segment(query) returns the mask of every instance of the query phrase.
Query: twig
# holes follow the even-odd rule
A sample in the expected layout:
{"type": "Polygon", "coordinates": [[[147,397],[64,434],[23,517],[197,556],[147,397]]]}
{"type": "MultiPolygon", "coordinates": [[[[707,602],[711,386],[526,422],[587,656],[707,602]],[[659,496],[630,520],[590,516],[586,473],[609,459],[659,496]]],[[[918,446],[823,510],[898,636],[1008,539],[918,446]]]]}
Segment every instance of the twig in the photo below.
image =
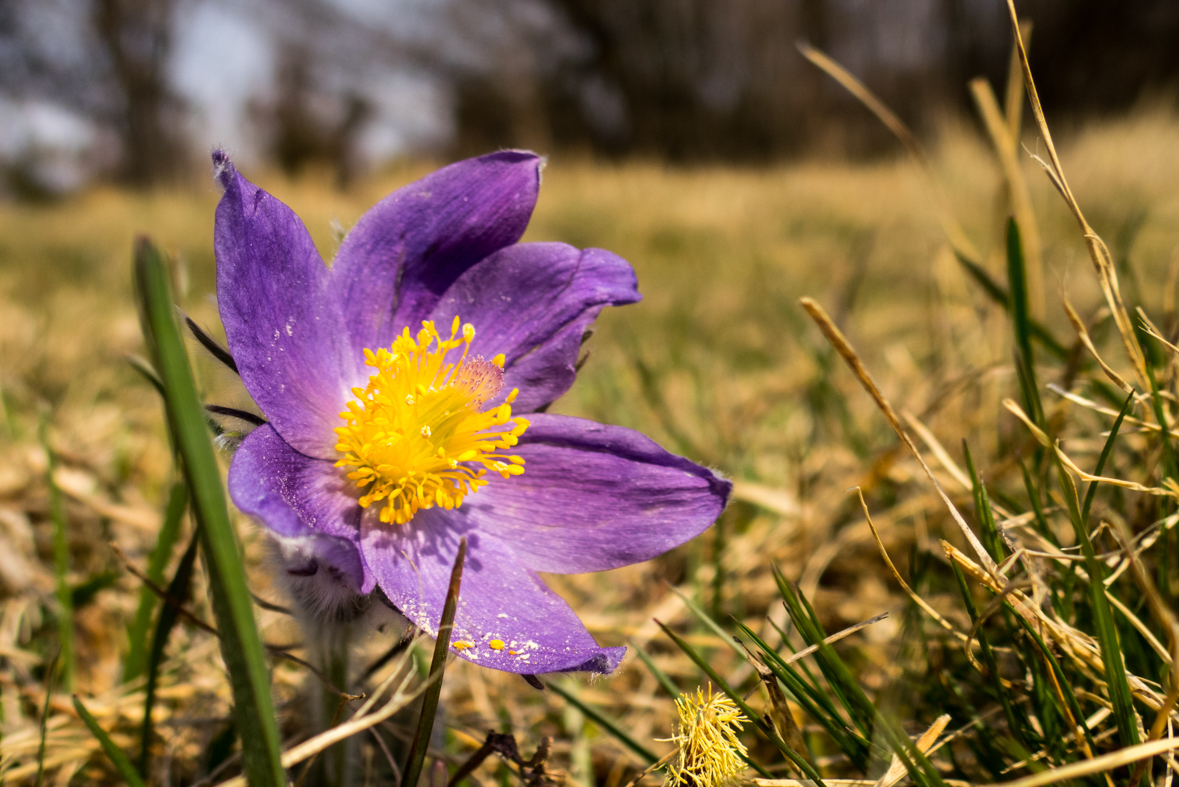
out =
{"type": "Polygon", "coordinates": [[[669,764],[678,754],[678,748],[665,755],[657,761],[635,776],[625,787],[635,787],[643,778],[657,770],[669,764]]]}
{"type": "Polygon", "coordinates": [[[462,764],[449,781],[447,787],[455,787],[472,773],[491,755],[497,753],[519,765],[523,764],[515,739],[513,735],[489,731],[483,744],[462,764]]]}
{"type": "Polygon", "coordinates": [[[996,564],[950,499],[902,425],[895,411],[879,390],[858,355],[818,302],[805,296],[800,303],[847,364],[900,438],[917,460],[967,540],[971,545],[984,569],[993,576],[997,574],[996,564]]]}
{"type": "Polygon", "coordinates": [[[170,595],[167,591],[154,582],[131,562],[127,556],[115,543],[111,542],[109,546],[126,568],[131,573],[160,598],[166,604],[176,610],[178,614],[193,625],[210,634],[219,637],[219,633],[214,627],[202,620],[186,608],[184,604],[170,595]]]}

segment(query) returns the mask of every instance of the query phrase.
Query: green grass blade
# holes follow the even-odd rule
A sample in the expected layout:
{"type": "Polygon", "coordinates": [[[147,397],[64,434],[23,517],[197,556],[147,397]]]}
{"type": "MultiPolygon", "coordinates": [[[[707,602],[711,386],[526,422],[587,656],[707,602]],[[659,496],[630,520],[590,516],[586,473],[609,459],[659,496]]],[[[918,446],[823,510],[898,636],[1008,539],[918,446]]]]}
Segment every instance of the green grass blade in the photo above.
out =
{"type": "Polygon", "coordinates": [[[237,729],[231,717],[227,726],[213,737],[209,743],[204,755],[205,761],[204,774],[206,778],[218,772],[218,768],[232,755],[234,746],[237,741],[237,729]]]}
{"type": "Polygon", "coordinates": [[[1169,423],[1164,414],[1164,403],[1158,385],[1153,367],[1148,363],[1146,369],[1152,395],[1151,399],[1153,411],[1157,422],[1162,427],[1159,433],[1163,450],[1163,465],[1165,476],[1174,479],[1179,478],[1179,469],[1167,425],[1169,423]]]}
{"type": "Polygon", "coordinates": [[[729,525],[729,519],[736,508],[730,507],[724,513],[730,516],[720,516],[712,527],[712,543],[711,558],[713,569],[713,579],[711,593],[712,616],[714,620],[722,616],[723,612],[725,580],[724,568],[722,559],[726,544],[726,530],[729,525]]]}
{"type": "Polygon", "coordinates": [[[1007,223],[1006,244],[1010,307],[1017,345],[1027,364],[1033,363],[1031,336],[1026,277],[1026,270],[1021,237],[1017,222],[1012,216],[1007,223]]]}
{"type": "Polygon", "coordinates": [[[56,456],[48,441],[48,417],[42,417],[39,429],[39,438],[46,456],[46,482],[48,491],[50,519],[53,527],[53,549],[56,596],[59,605],[58,629],[60,657],[61,682],[67,691],[72,691],[75,664],[73,606],[73,594],[68,579],[70,559],[68,537],[68,525],[61,491],[54,478],[57,465],[56,456]]]}
{"type": "Polygon", "coordinates": [[[143,377],[149,383],[153,386],[161,397],[165,396],[163,384],[155,372],[145,360],[137,356],[129,356],[126,360],[131,367],[143,377]]]}
{"type": "Polygon", "coordinates": [[[1089,596],[1096,638],[1100,647],[1108,691],[1120,742],[1123,746],[1136,745],[1139,741],[1137,725],[1117,631],[1113,618],[1104,583],[1106,575],[1105,566],[1098,558],[1081,516],[1075,486],[1058,455],[1054,453],[1062,495],[1066,501],[1077,542],[1081,547],[1089,577],[1089,596]]]}
{"type": "MultiPolygon", "coordinates": [[[[1100,476],[1112,451],[1124,419],[1132,407],[1135,395],[1131,393],[1126,399],[1119,414],[1111,428],[1109,437],[1108,437],[1096,464],[1093,475],[1100,476]]],[[[1091,481],[1088,486],[1085,499],[1082,505],[1080,516],[1082,523],[1088,523],[1091,508],[1098,486],[1099,482],[1091,481]]]]}
{"type": "Polygon", "coordinates": [[[762,733],[782,752],[784,756],[819,787],[825,787],[823,780],[813,766],[801,755],[791,749],[781,738],[770,723],[745,702],[744,697],[717,673],[715,669],[686,642],[658,620],[656,622],[664,632],[708,677],[715,685],[733,701],[745,716],[749,718],[762,733]]]}
{"type": "Polygon", "coordinates": [[[111,739],[85,707],[75,694],[72,699],[75,710],[94,736],[99,742],[104,752],[128,787],[146,787],[144,782],[125,753],[111,739]]]}
{"type": "Polygon", "coordinates": [[[623,730],[621,726],[591,706],[580,700],[577,696],[552,680],[547,687],[578,710],[648,764],[652,765],[659,760],[657,756],[623,730]]]}
{"type": "Polygon", "coordinates": [[[92,603],[100,592],[114,586],[123,575],[121,571],[102,571],[89,577],[81,583],[70,586],[71,606],[76,611],[92,603]]]}
{"type": "Polygon", "coordinates": [[[1001,562],[1005,558],[1003,540],[998,531],[990,501],[986,488],[976,470],[967,442],[963,440],[962,444],[968,471],[971,477],[976,516],[980,529],[980,536],[991,557],[997,562],[1001,562]]]}
{"type": "Polygon", "coordinates": [[[833,705],[819,686],[817,681],[811,673],[806,672],[808,680],[803,678],[795,667],[804,665],[800,662],[789,664],[755,632],[744,624],[738,623],[739,628],[770,660],[769,666],[780,678],[802,704],[810,702],[823,711],[822,715],[837,720],[841,727],[846,728],[846,724],[833,705]]]}
{"type": "Polygon", "coordinates": [[[429,683],[423,698],[423,704],[416,731],[407,756],[403,779],[399,782],[404,787],[417,787],[429,746],[429,741],[438,705],[449,648],[467,548],[467,541],[464,536],[460,542],[445,601],[428,676],[429,683]]]}
{"type": "Polygon", "coordinates": [[[831,689],[840,697],[856,725],[870,738],[875,727],[905,768],[912,780],[921,787],[929,786],[943,787],[944,783],[938,771],[914,745],[898,724],[878,712],[849,669],[830,644],[825,642],[826,634],[818,624],[814,611],[806,600],[791,587],[778,567],[774,565],[773,573],[792,621],[808,645],[817,646],[815,658],[831,689]]]}
{"type": "MultiPolygon", "coordinates": [[[[1075,692],[1055,657],[1047,646],[1031,625],[1012,607],[1010,603],[1005,601],[1004,605],[1034,642],[1040,653],[1052,672],[1061,689],[1060,693],[1069,711],[1082,729],[1084,735],[1091,749],[1096,749],[1096,745],[1089,729],[1084,723],[1085,717],[1076,699],[1075,692]]],[[[1046,729],[1046,739],[1051,737],[1046,729]]],[[[1071,738],[1072,730],[1068,730],[1071,738]]]]}
{"type": "Polygon", "coordinates": [[[772,779],[773,775],[758,763],[753,760],[747,755],[742,755],[742,758],[746,764],[757,772],[762,777],[768,779],[772,779]]]}
{"type": "Polygon", "coordinates": [[[964,575],[958,563],[951,561],[961,595],[972,624],[977,627],[975,637],[980,644],[983,657],[983,664],[987,670],[994,689],[994,694],[1000,701],[1012,735],[1023,749],[1030,749],[1023,734],[1024,720],[1017,718],[1007,690],[1002,684],[1000,672],[988,637],[984,629],[978,625],[978,612],[964,575]]]}
{"type": "Polygon", "coordinates": [[[1043,512],[1042,497],[1033,480],[1022,458],[1018,458],[1018,463],[1020,467],[1026,490],[1031,506],[1037,531],[1054,545],[1060,547],[1059,541],[1049,526],[1043,512]]]}
{"type": "Polygon", "coordinates": [[[679,596],[691,612],[726,644],[738,654],[744,657],[744,653],[740,646],[734,641],[731,634],[727,632],[701,607],[693,601],[684,593],[676,587],[671,587],[672,592],[679,596]]]}
{"type": "MultiPolygon", "coordinates": [[[[150,745],[152,734],[152,713],[154,706],[159,667],[163,660],[164,653],[169,636],[180,616],[179,610],[170,604],[163,604],[152,640],[149,661],[147,668],[147,683],[145,692],[144,713],[141,731],[140,773],[149,773],[150,745]]],[[[167,596],[181,603],[188,601],[198,544],[198,533],[194,534],[167,589],[167,596]]]]}
{"type": "MultiPolygon", "coordinates": [[[[147,574],[150,581],[162,586],[164,571],[171,557],[188,501],[188,488],[184,480],[179,480],[171,488],[163,522],[157,539],[157,543],[150,556],[147,574]]],[[[145,586],[141,589],[139,604],[134,620],[128,630],[129,650],[124,669],[123,682],[130,681],[142,674],[147,660],[147,636],[157,599],[149,587],[145,586]]]]}
{"type": "Polygon", "coordinates": [[[1016,344],[1016,365],[1028,413],[1037,425],[1044,427],[1044,416],[1036,378],[1034,357],[1031,341],[1031,320],[1029,314],[1025,262],[1019,228],[1014,218],[1009,218],[1007,226],[1007,255],[1009,287],[1009,311],[1012,319],[1016,344]]]}
{"type": "Polygon", "coordinates": [[[655,664],[652,657],[641,647],[631,640],[630,645],[667,694],[673,699],[679,697],[681,692],[669,676],[655,664]]]}
{"type": "MultiPolygon", "coordinates": [[[[994,280],[988,272],[977,263],[955,253],[956,258],[968,273],[994,301],[1006,309],[1010,309],[1010,295],[1007,290],[994,280]]],[[[1043,347],[1059,360],[1067,360],[1069,353],[1068,349],[1055,338],[1047,328],[1037,321],[1029,319],[1029,327],[1030,333],[1043,347]]]]}
{"type": "Polygon", "coordinates": [[[855,731],[849,728],[846,723],[823,693],[803,680],[796,670],[754,632],[746,626],[739,624],[742,632],[752,640],[767,658],[765,664],[774,675],[794,696],[795,700],[811,718],[818,722],[849,759],[862,773],[866,773],[870,764],[870,744],[855,731]]]}
{"type": "MultiPolygon", "coordinates": [[[[793,665],[799,667],[809,682],[809,686],[814,687],[814,691],[819,692],[818,696],[827,702],[825,694],[821,693],[821,689],[819,685],[818,679],[808,665],[806,660],[801,660],[793,663],[793,665]]],[[[771,618],[767,618],[767,622],[776,630],[781,637],[784,646],[790,650],[792,654],[797,654],[798,650],[793,645],[790,641],[788,632],[774,622],[771,618]]]]}
{"type": "Polygon", "coordinates": [[[38,767],[35,782],[35,787],[42,787],[44,780],[44,758],[46,753],[48,721],[51,700],[61,652],[60,648],[50,662],[46,671],[46,693],[39,722],[39,741],[37,761],[38,767]]]}
{"type": "MultiPolygon", "coordinates": [[[[829,647],[817,650],[815,659],[831,690],[842,705],[861,735],[871,741],[873,724],[876,716],[876,709],[847,669],[829,647]]],[[[808,609],[781,573],[774,566],[774,576],[792,622],[808,646],[818,645],[827,636],[815,623],[808,609]]]]}
{"type": "Polygon", "coordinates": [[[252,787],[285,787],[287,780],[280,759],[280,738],[273,709],[267,665],[256,626],[235,531],[229,519],[220,473],[207,430],[205,416],[176,319],[165,264],[160,254],[149,241],[140,238],[135,249],[134,273],[145,335],[166,394],[166,407],[170,429],[183,461],[207,566],[213,605],[221,638],[222,654],[231,679],[236,717],[242,737],[244,771],[252,787]]]}

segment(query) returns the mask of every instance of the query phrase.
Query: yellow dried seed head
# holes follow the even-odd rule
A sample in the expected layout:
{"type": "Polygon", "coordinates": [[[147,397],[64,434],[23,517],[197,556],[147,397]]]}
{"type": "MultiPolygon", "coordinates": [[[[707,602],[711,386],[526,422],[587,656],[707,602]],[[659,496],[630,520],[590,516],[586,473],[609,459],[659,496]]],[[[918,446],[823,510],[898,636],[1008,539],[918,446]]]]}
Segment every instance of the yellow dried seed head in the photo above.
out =
{"type": "Polygon", "coordinates": [[[725,694],[714,694],[710,686],[707,695],[698,689],[695,698],[686,693],[676,700],[679,722],[677,733],[671,740],[679,747],[677,755],[669,767],[664,787],[722,787],[728,784],[745,769],[744,756],[748,751],[735,732],[744,728],[741,723],[748,721],[725,694]]]}

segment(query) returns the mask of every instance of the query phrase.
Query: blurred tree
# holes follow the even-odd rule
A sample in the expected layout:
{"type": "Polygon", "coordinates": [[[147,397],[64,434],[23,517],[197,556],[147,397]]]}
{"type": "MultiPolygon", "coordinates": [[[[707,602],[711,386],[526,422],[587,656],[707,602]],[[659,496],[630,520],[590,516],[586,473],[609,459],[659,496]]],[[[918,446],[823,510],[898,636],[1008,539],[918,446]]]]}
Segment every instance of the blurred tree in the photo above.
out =
{"type": "Polygon", "coordinates": [[[147,186],[170,179],[183,169],[187,150],[180,123],[183,108],[170,89],[167,74],[173,0],[5,0],[0,3],[0,90],[7,99],[47,102],[114,134],[120,148],[115,175],[136,186],[147,186]]]}
{"type": "Polygon", "coordinates": [[[365,8],[353,2],[330,0],[243,0],[245,10],[273,37],[277,54],[272,92],[252,102],[249,112],[263,139],[267,154],[289,175],[296,175],[313,165],[333,170],[337,187],[346,188],[363,168],[361,149],[364,133],[380,121],[376,109],[383,82],[399,70],[429,72],[444,80],[450,77],[448,63],[428,41],[415,41],[398,27],[399,17],[380,8],[365,8]]]}
{"type": "Polygon", "coordinates": [[[171,0],[96,0],[93,16],[95,30],[117,90],[118,112],[111,118],[121,137],[123,154],[122,175],[127,182],[139,186],[149,186],[170,180],[187,169],[185,158],[187,151],[181,130],[181,108],[168,83],[166,77],[174,4],[171,0]]]}
{"type": "MultiPolygon", "coordinates": [[[[920,133],[945,111],[972,112],[965,84],[980,74],[1002,86],[1011,47],[1005,4],[997,0],[644,0],[452,0],[453,6],[500,32],[514,50],[510,71],[493,54],[456,81],[458,147],[464,152],[494,145],[522,144],[518,101],[510,95],[514,85],[531,85],[530,126],[543,126],[554,146],[586,149],[605,156],[654,156],[675,161],[716,160],[757,161],[804,152],[825,151],[856,154],[895,149],[892,141],[855,101],[798,56],[793,42],[805,38],[846,65],[920,133]],[[533,64],[526,80],[519,77],[521,61],[533,64]],[[533,30],[518,21],[532,18],[533,30]]],[[[1045,106],[1054,114],[1106,112],[1130,107],[1143,91],[1173,91],[1179,78],[1179,3],[1174,0],[1019,0],[1019,13],[1033,20],[1036,32],[1031,54],[1045,106]]]]}
{"type": "MultiPolygon", "coordinates": [[[[314,162],[333,167],[342,186],[355,175],[372,134],[390,135],[392,105],[404,117],[436,111],[391,97],[396,80],[407,73],[449,92],[453,108],[453,153],[466,155],[508,146],[584,151],[606,157],[637,156],[675,161],[761,162],[804,153],[861,154],[895,150],[895,144],[856,101],[797,54],[794,42],[803,38],[829,53],[862,79],[921,134],[942,112],[971,112],[965,83],[981,73],[1001,85],[1011,48],[1005,5],[1001,0],[443,0],[431,2],[352,0],[0,0],[0,109],[9,119],[33,105],[48,106],[94,128],[110,172],[138,186],[159,183],[187,170],[191,150],[184,133],[190,119],[172,83],[172,44],[195,9],[219,6],[261,31],[273,70],[269,84],[233,100],[253,102],[251,114],[267,155],[291,174],[314,162]]],[[[1179,78],[1179,4],[1176,0],[1019,0],[1019,11],[1036,23],[1031,58],[1046,109],[1054,115],[1118,111],[1133,105],[1143,91],[1170,96],[1179,78]]],[[[43,152],[0,140],[9,179],[37,169],[25,165],[43,152]]],[[[447,130],[426,124],[436,144],[447,130]]]]}
{"type": "Polygon", "coordinates": [[[269,149],[274,159],[287,175],[298,175],[309,164],[318,162],[329,165],[335,171],[337,187],[346,189],[356,174],[356,137],[372,111],[368,99],[352,90],[323,108],[312,70],[315,60],[310,57],[306,48],[297,44],[287,44],[283,51],[277,80],[276,99],[270,111],[269,149]]]}
{"type": "MultiPolygon", "coordinates": [[[[657,156],[675,161],[711,160],[762,161],[807,150],[872,151],[888,139],[874,124],[847,122],[861,110],[851,100],[799,56],[794,43],[802,38],[830,51],[858,72],[906,117],[919,123],[955,99],[946,76],[975,67],[979,48],[995,62],[1005,63],[1003,49],[964,46],[945,32],[951,21],[960,33],[980,34],[975,12],[961,0],[892,0],[867,3],[857,0],[607,0],[499,0],[469,5],[469,13],[519,18],[538,5],[548,12],[550,34],[516,34],[516,48],[534,48],[533,62],[541,68],[531,75],[555,145],[587,148],[601,154],[657,156]],[[946,69],[946,59],[956,59],[954,68],[946,69]]],[[[460,145],[491,140],[512,145],[516,139],[503,86],[517,83],[493,66],[460,83],[457,115],[460,145]]]]}
{"type": "Polygon", "coordinates": [[[1174,0],[1137,0],[1127,3],[1110,0],[1020,0],[1020,12],[1034,21],[1034,43],[1030,52],[1030,60],[1047,110],[1079,115],[1124,110],[1132,106],[1145,90],[1154,94],[1164,93],[1172,97],[1179,84],[1179,3],[1174,0]]]}

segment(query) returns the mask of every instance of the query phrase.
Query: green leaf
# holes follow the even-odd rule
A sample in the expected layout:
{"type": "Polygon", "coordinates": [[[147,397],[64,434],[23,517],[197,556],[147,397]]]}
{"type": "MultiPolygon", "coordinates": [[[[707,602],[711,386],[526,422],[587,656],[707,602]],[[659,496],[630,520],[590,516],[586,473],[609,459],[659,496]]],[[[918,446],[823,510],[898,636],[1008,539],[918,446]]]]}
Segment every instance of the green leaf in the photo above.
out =
{"type": "Polygon", "coordinates": [[[219,469],[207,431],[204,410],[198,397],[186,350],[177,324],[164,260],[149,240],[140,237],[135,248],[134,277],[144,331],[158,375],[164,386],[169,427],[184,465],[205,558],[223,658],[230,675],[236,715],[243,744],[243,767],[252,787],[286,787],[287,781],[280,759],[280,738],[273,709],[267,665],[257,629],[235,532],[229,518],[219,469]]]}
{"type": "Polygon", "coordinates": [[[701,657],[691,646],[658,620],[656,622],[664,632],[709,678],[717,687],[731,699],[734,703],[781,752],[793,764],[819,787],[825,787],[823,780],[815,768],[801,755],[791,749],[781,738],[770,723],[747,704],[741,694],[733,689],[706,660],[701,657]]]}
{"type": "Polygon", "coordinates": [[[1151,401],[1156,420],[1161,427],[1159,434],[1163,449],[1163,465],[1165,477],[1179,480],[1179,469],[1170,437],[1170,432],[1167,426],[1169,422],[1164,413],[1164,403],[1156,379],[1153,367],[1148,363],[1146,369],[1152,395],[1151,401]]]}
{"type": "Polygon", "coordinates": [[[1023,749],[1029,749],[1022,732],[1026,725],[1023,719],[1017,718],[1014,708],[1011,703],[1008,690],[1003,686],[998,666],[986,632],[979,623],[979,618],[977,609],[959,564],[955,561],[951,561],[961,595],[973,626],[976,638],[980,643],[983,661],[994,690],[994,695],[1000,700],[1010,731],[1023,749]]]}
{"type": "MultiPolygon", "coordinates": [[[[147,575],[150,581],[162,586],[164,571],[170,560],[188,502],[188,487],[182,478],[171,487],[164,518],[157,540],[157,544],[150,555],[147,575]]],[[[124,668],[123,682],[128,682],[142,674],[146,663],[147,647],[147,636],[156,602],[156,594],[145,585],[141,590],[139,604],[134,620],[128,630],[128,635],[130,647],[124,668]]]]}
{"type": "Polygon", "coordinates": [[[1012,319],[1016,344],[1016,367],[1028,414],[1039,427],[1044,428],[1044,415],[1035,372],[1035,365],[1031,342],[1031,321],[1028,310],[1026,271],[1019,229],[1014,218],[1009,218],[1007,228],[1007,255],[1009,287],[1009,311],[1012,319]]]}
{"type": "MultiPolygon", "coordinates": [[[[1076,699],[1075,692],[1055,657],[1039,635],[1034,629],[1012,606],[1009,602],[1004,601],[1004,605],[1034,642],[1045,662],[1053,674],[1060,689],[1059,693],[1073,718],[1081,728],[1090,748],[1096,750],[1096,745],[1089,729],[1084,723],[1085,717],[1076,699]]],[[[1070,738],[1073,730],[1068,730],[1070,738]]],[[[1046,738],[1050,734],[1046,729],[1046,738]]]]}
{"type": "Polygon", "coordinates": [[[124,575],[120,571],[103,571],[93,575],[81,583],[70,587],[71,605],[74,610],[80,609],[92,602],[99,592],[111,587],[124,575]]]}
{"type": "Polygon", "coordinates": [[[146,787],[144,782],[125,753],[111,739],[85,707],[76,694],[72,698],[75,710],[94,736],[99,742],[104,752],[128,787],[146,787]]]}
{"type": "Polygon", "coordinates": [[[993,559],[997,562],[1001,562],[1005,557],[1002,537],[998,531],[990,501],[986,488],[976,470],[967,442],[963,440],[962,444],[968,471],[971,477],[976,516],[980,528],[982,541],[993,559]]]}
{"type": "Polygon", "coordinates": [[[1059,541],[1049,526],[1043,512],[1041,495],[1033,480],[1022,458],[1018,458],[1018,463],[1020,467],[1026,491],[1030,501],[1037,531],[1055,546],[1059,547],[1059,541]]]}
{"type": "Polygon", "coordinates": [[[399,783],[405,787],[417,787],[429,746],[429,741],[438,705],[445,668],[450,646],[453,624],[467,549],[467,541],[464,536],[460,542],[454,566],[451,575],[429,671],[428,684],[423,699],[423,704],[416,731],[408,753],[403,778],[399,783]]]}
{"type": "MultiPolygon", "coordinates": [[[[815,655],[815,660],[831,689],[865,739],[871,740],[876,709],[847,669],[829,646],[819,648],[815,655]]],[[[827,635],[814,621],[807,606],[781,573],[774,566],[774,576],[793,623],[808,646],[818,645],[827,635]]]]}
{"type": "Polygon", "coordinates": [[[727,632],[697,604],[679,589],[674,586],[670,588],[684,603],[691,612],[727,645],[739,655],[744,656],[744,653],[740,647],[733,639],[731,634],[727,632]]]}
{"type": "Polygon", "coordinates": [[[155,372],[145,360],[137,356],[128,356],[126,359],[129,365],[143,377],[149,383],[154,387],[161,397],[165,396],[163,384],[155,372]]]}
{"type": "Polygon", "coordinates": [[[206,777],[216,772],[219,767],[232,755],[234,745],[237,741],[237,729],[231,715],[228,725],[220,732],[211,739],[205,754],[205,764],[204,771],[206,777]]]}
{"type": "Polygon", "coordinates": [[[1100,647],[1108,691],[1120,742],[1124,746],[1136,745],[1139,741],[1137,726],[1119,640],[1104,582],[1106,576],[1105,565],[1098,558],[1079,509],[1076,489],[1058,454],[1053,452],[1056,461],[1059,483],[1067,505],[1076,540],[1081,548],[1089,578],[1089,596],[1096,638],[1100,647]]]}
{"type": "Polygon", "coordinates": [[[807,683],[797,671],[759,636],[743,624],[738,624],[744,634],[752,640],[766,657],[766,665],[780,682],[793,694],[796,701],[811,718],[817,721],[861,773],[867,773],[870,763],[870,744],[854,730],[850,728],[821,689],[807,683]]]}
{"type": "MultiPolygon", "coordinates": [[[[1106,462],[1111,454],[1125,416],[1129,413],[1134,401],[1134,393],[1130,393],[1127,397],[1114,423],[1094,469],[1093,475],[1100,476],[1104,469],[1106,462]]],[[[1081,509],[1081,521],[1087,525],[1091,508],[1098,486],[1099,481],[1091,481],[1087,489],[1086,496],[1081,509]]]]}
{"type": "MultiPolygon", "coordinates": [[[[152,715],[159,669],[170,634],[180,616],[179,610],[170,604],[165,604],[161,610],[152,642],[147,670],[147,683],[145,691],[144,714],[141,730],[140,772],[145,774],[149,772],[150,746],[152,734],[152,715]]],[[[167,589],[168,597],[182,604],[188,601],[198,544],[198,534],[194,533],[188,546],[167,589]]]]}
{"type": "Polygon", "coordinates": [[[75,662],[73,620],[73,593],[68,581],[70,557],[69,551],[67,523],[61,491],[54,479],[57,461],[48,439],[48,416],[41,418],[39,429],[39,438],[46,456],[46,481],[49,497],[49,510],[53,531],[53,548],[56,595],[59,607],[57,620],[60,654],[61,681],[67,691],[72,691],[75,662]]]}
{"type": "Polygon", "coordinates": [[[596,724],[641,758],[649,765],[656,763],[659,759],[658,757],[624,731],[618,723],[610,719],[597,710],[583,702],[574,694],[554,681],[549,683],[547,688],[575,707],[596,724]]]}
{"type": "Polygon", "coordinates": [[[877,730],[906,769],[911,779],[919,786],[944,787],[944,782],[936,769],[916,747],[897,723],[878,712],[850,671],[831,645],[825,642],[826,636],[808,602],[790,586],[778,568],[774,565],[773,573],[793,623],[809,646],[817,646],[815,658],[829,685],[844,704],[856,725],[869,737],[877,730]]]}
{"type": "Polygon", "coordinates": [[[679,697],[681,692],[669,676],[655,664],[652,657],[645,650],[631,640],[630,645],[634,650],[640,659],[648,668],[667,694],[673,699],[679,697]]]}
{"type": "Polygon", "coordinates": [[[44,779],[44,760],[46,752],[48,724],[50,705],[54,689],[54,685],[61,653],[60,648],[50,662],[46,671],[46,689],[45,698],[39,722],[39,742],[37,759],[38,765],[35,783],[35,787],[42,787],[44,779]]]}
{"type": "MultiPolygon", "coordinates": [[[[994,301],[1006,309],[1010,309],[1010,295],[1001,285],[996,282],[987,271],[974,261],[955,253],[955,257],[968,273],[994,301]]],[[[1058,359],[1065,360],[1069,357],[1069,350],[1055,338],[1048,329],[1038,322],[1029,319],[1029,326],[1030,334],[1039,341],[1042,346],[1058,359]]]]}

